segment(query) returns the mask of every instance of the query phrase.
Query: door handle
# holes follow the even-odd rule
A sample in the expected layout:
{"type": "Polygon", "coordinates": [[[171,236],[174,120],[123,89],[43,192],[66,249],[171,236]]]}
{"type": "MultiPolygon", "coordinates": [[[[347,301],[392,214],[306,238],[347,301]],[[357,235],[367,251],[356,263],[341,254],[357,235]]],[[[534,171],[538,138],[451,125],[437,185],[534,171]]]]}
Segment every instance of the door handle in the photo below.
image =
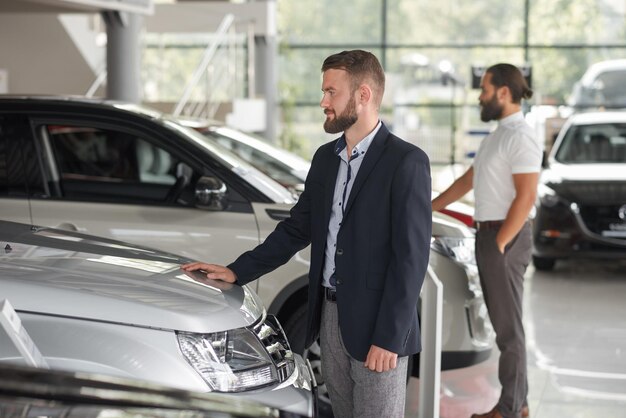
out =
{"type": "Polygon", "coordinates": [[[63,222],[54,227],[57,229],[58,229],[75,232],[80,232],[78,227],[74,224],[69,222],[63,222]]]}

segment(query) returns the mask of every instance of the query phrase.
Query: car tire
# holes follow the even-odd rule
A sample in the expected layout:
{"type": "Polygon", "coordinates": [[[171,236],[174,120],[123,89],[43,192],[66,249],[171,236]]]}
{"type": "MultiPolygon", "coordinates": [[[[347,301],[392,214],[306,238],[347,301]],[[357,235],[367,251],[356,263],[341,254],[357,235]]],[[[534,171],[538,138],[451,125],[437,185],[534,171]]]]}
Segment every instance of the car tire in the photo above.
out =
{"type": "Polygon", "coordinates": [[[533,260],[533,266],[534,264],[536,270],[543,271],[549,271],[553,269],[555,265],[556,260],[553,258],[549,258],[533,256],[532,258],[533,260]]]}

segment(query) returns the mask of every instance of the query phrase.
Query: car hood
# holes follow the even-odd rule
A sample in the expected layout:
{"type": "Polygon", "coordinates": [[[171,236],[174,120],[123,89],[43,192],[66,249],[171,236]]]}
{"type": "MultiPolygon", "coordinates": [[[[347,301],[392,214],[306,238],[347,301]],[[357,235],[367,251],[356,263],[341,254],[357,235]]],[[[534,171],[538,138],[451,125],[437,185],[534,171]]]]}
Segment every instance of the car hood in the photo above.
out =
{"type": "Polygon", "coordinates": [[[626,181],[626,164],[561,164],[556,162],[551,164],[549,169],[544,171],[542,181],[556,183],[563,181],[618,181],[622,182],[626,181]]]}
{"type": "Polygon", "coordinates": [[[567,165],[555,163],[542,173],[542,182],[554,190],[560,196],[571,202],[576,202],[584,204],[599,205],[623,204],[626,193],[626,164],[578,164],[567,165]]]}
{"type": "Polygon", "coordinates": [[[247,288],[207,279],[200,273],[184,273],[179,264],[189,261],[170,254],[117,241],[93,237],[88,235],[9,222],[0,221],[0,299],[8,299],[17,311],[125,324],[135,326],[201,333],[213,332],[252,325],[262,317],[264,310],[256,294],[247,288]]]}

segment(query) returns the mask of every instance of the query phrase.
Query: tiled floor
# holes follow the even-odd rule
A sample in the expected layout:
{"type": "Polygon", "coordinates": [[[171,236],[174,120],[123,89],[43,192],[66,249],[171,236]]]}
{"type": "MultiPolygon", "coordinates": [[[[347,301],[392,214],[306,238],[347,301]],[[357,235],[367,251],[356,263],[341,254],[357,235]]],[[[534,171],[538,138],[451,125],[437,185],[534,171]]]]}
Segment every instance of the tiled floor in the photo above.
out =
{"type": "MultiPolygon", "coordinates": [[[[535,272],[532,267],[528,269],[525,293],[525,326],[527,337],[529,376],[529,403],[532,418],[626,418],[626,261],[596,261],[577,260],[558,263],[553,272],[535,272]]],[[[497,351],[489,360],[477,366],[442,373],[440,418],[466,418],[472,413],[488,410],[496,402],[499,392],[497,377],[497,351]]],[[[408,390],[406,417],[417,417],[418,380],[411,380],[408,390]]]]}

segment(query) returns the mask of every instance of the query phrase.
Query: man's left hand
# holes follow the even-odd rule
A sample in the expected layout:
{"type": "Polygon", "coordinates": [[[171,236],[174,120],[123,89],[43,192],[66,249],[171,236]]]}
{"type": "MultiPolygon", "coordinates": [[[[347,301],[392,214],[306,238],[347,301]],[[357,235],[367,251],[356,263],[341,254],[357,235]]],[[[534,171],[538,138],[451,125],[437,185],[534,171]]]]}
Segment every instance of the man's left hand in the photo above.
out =
{"type": "Polygon", "coordinates": [[[397,354],[384,349],[374,345],[372,345],[369,351],[365,361],[364,366],[368,368],[373,371],[379,372],[383,372],[387,371],[391,369],[395,369],[397,365],[397,354]]]}

